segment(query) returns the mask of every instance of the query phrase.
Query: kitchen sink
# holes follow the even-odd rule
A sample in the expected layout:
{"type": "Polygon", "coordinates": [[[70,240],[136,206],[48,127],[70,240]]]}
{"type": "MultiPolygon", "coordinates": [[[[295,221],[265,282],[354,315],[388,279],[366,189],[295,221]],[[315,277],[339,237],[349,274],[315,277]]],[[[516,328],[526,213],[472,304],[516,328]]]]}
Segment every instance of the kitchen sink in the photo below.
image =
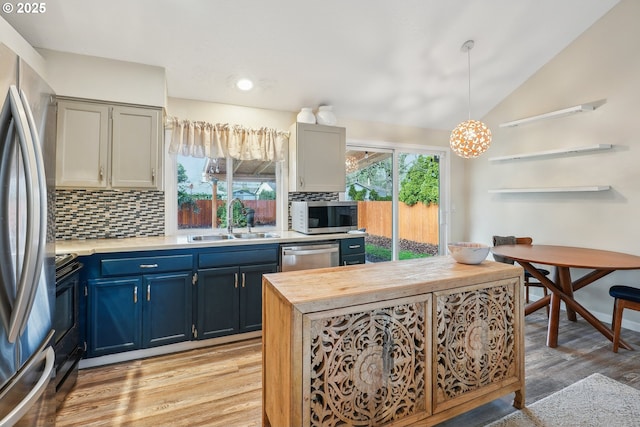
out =
{"type": "Polygon", "coordinates": [[[245,232],[241,233],[235,233],[232,235],[236,238],[241,239],[250,239],[271,238],[276,238],[280,237],[279,235],[275,233],[255,232],[245,232]]]}
{"type": "Polygon", "coordinates": [[[215,241],[226,240],[230,240],[236,238],[231,234],[212,234],[208,235],[192,235],[187,238],[191,242],[215,241]]]}
{"type": "Polygon", "coordinates": [[[218,234],[196,235],[190,235],[187,239],[191,242],[196,242],[217,241],[239,239],[257,239],[272,238],[276,238],[280,237],[279,234],[266,232],[239,232],[241,233],[225,234],[218,234]]]}

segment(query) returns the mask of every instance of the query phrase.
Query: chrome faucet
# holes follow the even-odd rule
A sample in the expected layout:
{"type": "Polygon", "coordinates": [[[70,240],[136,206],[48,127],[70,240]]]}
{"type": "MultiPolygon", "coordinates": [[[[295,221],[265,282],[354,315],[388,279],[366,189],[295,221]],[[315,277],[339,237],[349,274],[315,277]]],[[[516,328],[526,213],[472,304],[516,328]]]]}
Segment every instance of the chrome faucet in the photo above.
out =
{"type": "MultiPolygon", "coordinates": [[[[233,233],[233,225],[234,227],[233,218],[233,204],[236,202],[240,203],[242,210],[243,216],[245,213],[246,209],[240,198],[233,198],[229,203],[227,209],[228,207],[227,214],[227,221],[228,225],[227,230],[229,235],[233,233]]],[[[239,224],[234,224],[237,225],[239,224]]]]}

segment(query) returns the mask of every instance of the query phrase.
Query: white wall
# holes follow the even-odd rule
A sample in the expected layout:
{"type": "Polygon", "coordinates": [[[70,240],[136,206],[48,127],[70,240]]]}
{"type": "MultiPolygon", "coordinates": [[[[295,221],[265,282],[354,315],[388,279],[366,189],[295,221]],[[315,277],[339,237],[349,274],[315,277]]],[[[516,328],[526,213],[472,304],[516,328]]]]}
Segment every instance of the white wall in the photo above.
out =
{"type": "Polygon", "coordinates": [[[46,61],[49,82],[58,95],[115,102],[164,107],[166,103],[166,81],[164,68],[160,67],[56,51],[41,49],[39,51],[46,61]]]}
{"type": "MultiPolygon", "coordinates": [[[[469,162],[467,222],[469,226],[468,239],[491,244],[492,234],[532,236],[535,243],[590,247],[640,255],[640,227],[637,222],[640,205],[640,103],[640,56],[637,49],[640,32],[637,20],[640,15],[640,1],[622,0],[619,4],[487,115],[484,120],[493,131],[493,145],[483,157],[469,162]],[[606,103],[594,111],[510,128],[499,128],[499,123],[606,98],[606,103]],[[504,162],[489,162],[489,157],[599,144],[613,144],[614,148],[608,151],[504,162]],[[487,190],[494,188],[576,186],[582,185],[612,185],[611,191],[589,193],[491,194],[487,190]]],[[[611,284],[627,284],[640,286],[640,270],[614,273],[576,293],[576,298],[603,321],[610,321],[613,300],[607,295],[611,284]]],[[[640,313],[629,311],[624,314],[625,326],[640,330],[640,313]]],[[[576,277],[584,272],[571,272],[576,277]]]]}

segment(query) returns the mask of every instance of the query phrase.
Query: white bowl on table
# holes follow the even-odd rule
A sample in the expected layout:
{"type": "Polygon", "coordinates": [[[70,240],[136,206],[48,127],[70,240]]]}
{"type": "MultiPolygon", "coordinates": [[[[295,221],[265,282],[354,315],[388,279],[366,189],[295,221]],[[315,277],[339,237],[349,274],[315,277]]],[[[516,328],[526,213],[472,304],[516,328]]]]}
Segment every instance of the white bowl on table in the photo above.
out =
{"type": "Polygon", "coordinates": [[[467,242],[457,242],[448,244],[448,248],[451,255],[458,263],[469,264],[480,264],[487,256],[490,250],[489,246],[481,243],[467,242]]]}

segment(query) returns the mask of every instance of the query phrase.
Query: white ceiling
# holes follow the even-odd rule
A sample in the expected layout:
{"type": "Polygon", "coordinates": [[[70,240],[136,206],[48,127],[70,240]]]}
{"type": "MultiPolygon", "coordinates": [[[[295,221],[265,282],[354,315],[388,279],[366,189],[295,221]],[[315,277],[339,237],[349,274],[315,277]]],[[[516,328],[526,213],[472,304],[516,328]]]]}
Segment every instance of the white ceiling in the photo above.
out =
{"type": "Polygon", "coordinates": [[[471,114],[475,119],[483,116],[615,5],[619,0],[325,0],[65,0],[46,2],[46,12],[39,15],[1,14],[5,19],[35,47],[103,57],[164,67],[166,71],[168,96],[296,112],[303,106],[333,105],[338,119],[345,118],[449,130],[468,116],[468,56],[459,49],[466,40],[475,39],[475,46],[471,51],[471,114]],[[257,87],[249,93],[239,92],[230,82],[236,76],[249,76],[257,82],[257,87]]]}

